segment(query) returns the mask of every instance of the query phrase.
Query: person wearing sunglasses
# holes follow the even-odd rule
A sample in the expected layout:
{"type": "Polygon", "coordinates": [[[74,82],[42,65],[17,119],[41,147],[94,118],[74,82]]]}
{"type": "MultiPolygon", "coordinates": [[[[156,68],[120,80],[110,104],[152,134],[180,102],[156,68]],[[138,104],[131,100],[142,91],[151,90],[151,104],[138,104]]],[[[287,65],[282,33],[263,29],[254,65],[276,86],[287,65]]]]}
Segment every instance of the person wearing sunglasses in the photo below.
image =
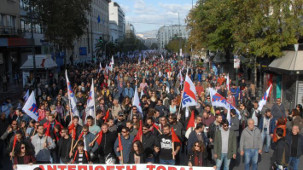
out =
{"type": "Polygon", "coordinates": [[[190,167],[194,166],[198,166],[203,167],[201,166],[206,166],[206,158],[207,156],[206,151],[205,147],[206,148],[205,144],[201,141],[196,141],[198,142],[195,142],[191,149],[191,151],[188,158],[188,166],[190,167]]]}
{"type": "Polygon", "coordinates": [[[142,138],[142,142],[144,150],[145,158],[146,159],[145,162],[148,163],[154,163],[155,161],[155,156],[156,153],[154,152],[155,148],[159,148],[159,142],[157,137],[150,129],[151,126],[145,123],[146,124],[143,124],[142,132],[143,132],[142,138]]]}
{"type": "MultiPolygon", "coordinates": [[[[123,148],[123,163],[127,163],[129,160],[129,156],[132,146],[132,144],[134,140],[134,136],[131,136],[129,132],[129,128],[125,127],[123,127],[121,131],[121,141],[123,148]]],[[[114,145],[114,150],[117,157],[118,157],[120,161],[120,163],[122,159],[121,152],[119,149],[119,142],[118,138],[117,138],[114,145]]]]}
{"type": "Polygon", "coordinates": [[[229,168],[230,160],[233,159],[231,158],[236,159],[237,146],[237,142],[236,139],[237,139],[236,135],[233,131],[229,129],[229,124],[228,120],[224,119],[222,122],[222,128],[215,133],[214,146],[214,157],[216,160],[216,164],[217,170],[220,170],[221,168],[222,163],[224,162],[224,170],[228,170],[229,168]]]}
{"type": "Polygon", "coordinates": [[[29,164],[31,165],[36,162],[36,160],[34,156],[34,153],[30,148],[27,143],[23,142],[22,142],[18,144],[17,143],[15,150],[15,156],[13,160],[14,165],[13,168],[16,169],[17,169],[17,164],[29,164]]]}

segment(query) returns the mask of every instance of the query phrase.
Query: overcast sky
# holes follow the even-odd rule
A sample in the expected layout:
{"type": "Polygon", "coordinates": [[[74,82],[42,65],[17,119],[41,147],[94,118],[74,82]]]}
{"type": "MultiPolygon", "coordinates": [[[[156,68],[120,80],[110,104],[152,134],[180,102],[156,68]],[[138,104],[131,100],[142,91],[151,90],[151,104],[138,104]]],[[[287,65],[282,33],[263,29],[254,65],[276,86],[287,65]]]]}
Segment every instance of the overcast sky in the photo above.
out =
{"type": "MultiPolygon", "coordinates": [[[[136,32],[143,32],[152,30],[156,30],[163,25],[167,25],[178,24],[178,11],[180,16],[180,23],[185,25],[185,19],[187,15],[192,7],[192,0],[113,0],[120,5],[125,13],[126,21],[132,23],[135,27],[136,32]]],[[[194,5],[197,0],[193,0],[194,5]]]]}

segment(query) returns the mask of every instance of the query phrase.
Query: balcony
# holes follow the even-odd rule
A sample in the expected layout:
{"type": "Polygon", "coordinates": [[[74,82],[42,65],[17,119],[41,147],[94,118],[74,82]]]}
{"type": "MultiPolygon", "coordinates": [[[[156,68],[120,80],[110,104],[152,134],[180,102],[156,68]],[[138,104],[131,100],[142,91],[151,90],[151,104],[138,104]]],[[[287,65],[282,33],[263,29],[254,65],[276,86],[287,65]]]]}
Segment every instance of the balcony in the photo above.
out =
{"type": "Polygon", "coordinates": [[[1,27],[0,25],[0,36],[6,35],[7,36],[23,36],[23,31],[19,29],[17,29],[13,27],[1,27]]]}

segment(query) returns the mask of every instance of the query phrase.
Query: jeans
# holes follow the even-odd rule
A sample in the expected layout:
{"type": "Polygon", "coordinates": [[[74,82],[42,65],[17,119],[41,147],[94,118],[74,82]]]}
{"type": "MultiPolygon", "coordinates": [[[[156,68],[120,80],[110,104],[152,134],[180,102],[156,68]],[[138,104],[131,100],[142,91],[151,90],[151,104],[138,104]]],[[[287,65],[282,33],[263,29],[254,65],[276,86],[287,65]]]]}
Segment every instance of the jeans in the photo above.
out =
{"type": "Polygon", "coordinates": [[[224,160],[224,170],[229,170],[230,160],[231,162],[231,160],[227,158],[227,153],[221,153],[221,159],[216,159],[216,164],[217,170],[221,170],[221,166],[224,160]]]}
{"type": "Polygon", "coordinates": [[[298,170],[299,158],[295,157],[289,157],[288,169],[291,170],[298,170]]]}
{"type": "Polygon", "coordinates": [[[252,170],[257,170],[258,168],[258,164],[257,166],[258,160],[258,149],[245,149],[244,152],[245,152],[244,157],[245,155],[245,170],[250,170],[250,163],[252,166],[252,170]]]}
{"type": "Polygon", "coordinates": [[[166,160],[160,159],[160,164],[171,165],[175,165],[175,160],[171,159],[173,160],[166,160]]]}
{"type": "Polygon", "coordinates": [[[261,135],[262,137],[262,144],[264,144],[264,141],[266,137],[266,141],[265,145],[264,150],[266,153],[270,151],[269,150],[271,143],[271,138],[270,134],[266,134],[268,133],[263,130],[261,135]]]}

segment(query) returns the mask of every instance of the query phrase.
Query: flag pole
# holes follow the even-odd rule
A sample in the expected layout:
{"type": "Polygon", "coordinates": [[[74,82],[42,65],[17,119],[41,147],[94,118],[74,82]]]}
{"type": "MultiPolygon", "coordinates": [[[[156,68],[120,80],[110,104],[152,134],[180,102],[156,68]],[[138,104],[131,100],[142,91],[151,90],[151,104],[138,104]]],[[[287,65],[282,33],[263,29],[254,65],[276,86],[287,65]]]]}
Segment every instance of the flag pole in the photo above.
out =
{"type": "MultiPolygon", "coordinates": [[[[95,98],[95,90],[93,87],[94,97],[93,95],[94,99],[93,97],[94,105],[94,111],[95,119],[94,117],[95,121],[94,120],[96,126],[96,111],[95,98]]],[[[93,77],[92,79],[92,86],[94,84],[93,77]]]]}
{"type": "Polygon", "coordinates": [[[172,140],[172,154],[173,160],[175,160],[175,156],[174,153],[175,151],[174,146],[174,142],[172,140]]]}
{"type": "MultiPolygon", "coordinates": [[[[75,149],[77,145],[80,140],[79,136],[78,139],[73,147],[73,151],[75,149]]],[[[83,129],[80,134],[80,136],[83,132],[83,129]]]]}
{"type": "Polygon", "coordinates": [[[95,138],[89,145],[94,144],[94,142],[98,139],[99,135],[98,133],[97,136],[95,138]]]}
{"type": "MultiPolygon", "coordinates": [[[[120,150],[121,159],[121,163],[123,164],[123,150],[120,150]]],[[[121,142],[121,137],[119,132],[118,134],[118,138],[120,139],[121,142]]],[[[121,144],[122,146],[122,141],[121,144]]],[[[120,147],[118,148],[120,149],[120,147]]],[[[120,144],[119,143],[119,145],[120,145],[120,144]]]]}
{"type": "MultiPolygon", "coordinates": [[[[183,88],[181,96],[181,101],[179,105],[178,116],[176,117],[180,116],[180,113],[182,101],[184,92],[184,86],[183,84],[183,88]]],[[[187,71],[186,76],[187,76],[188,72],[188,68],[187,71]]],[[[183,83],[184,85],[185,81],[185,79],[183,83]]],[[[181,87],[182,89],[182,86],[181,87]]],[[[186,77],[185,77],[185,78],[186,78],[186,77]]]]}

